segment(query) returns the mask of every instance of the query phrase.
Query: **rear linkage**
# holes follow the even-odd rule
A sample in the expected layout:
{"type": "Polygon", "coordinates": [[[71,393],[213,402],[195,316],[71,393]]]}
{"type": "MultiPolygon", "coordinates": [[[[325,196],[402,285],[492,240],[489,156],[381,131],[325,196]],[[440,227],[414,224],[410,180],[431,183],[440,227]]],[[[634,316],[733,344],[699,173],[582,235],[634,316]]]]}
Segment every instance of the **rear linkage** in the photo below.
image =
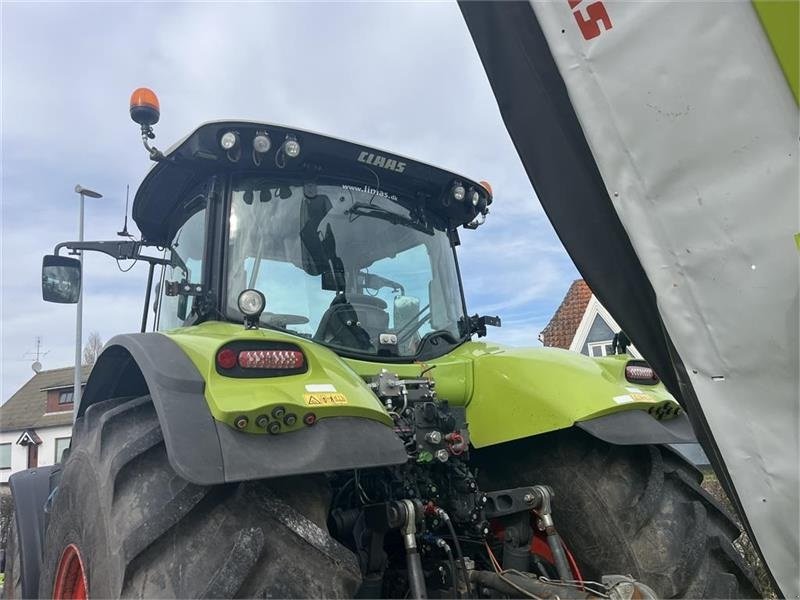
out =
{"type": "Polygon", "coordinates": [[[469,468],[469,434],[463,407],[452,407],[437,398],[434,381],[424,378],[402,380],[384,369],[369,385],[393,417],[396,433],[404,442],[410,458],[408,464],[383,470],[357,471],[351,479],[337,485],[330,522],[331,532],[358,555],[364,579],[358,597],[402,597],[408,588],[411,598],[448,597],[461,598],[611,598],[618,600],[656,598],[650,588],[625,576],[604,576],[601,583],[584,581],[568,556],[553,519],[551,508],[554,493],[548,486],[538,485],[488,492],[480,491],[475,475],[469,468]],[[547,564],[532,552],[536,537],[545,539],[553,561],[547,564]]]}

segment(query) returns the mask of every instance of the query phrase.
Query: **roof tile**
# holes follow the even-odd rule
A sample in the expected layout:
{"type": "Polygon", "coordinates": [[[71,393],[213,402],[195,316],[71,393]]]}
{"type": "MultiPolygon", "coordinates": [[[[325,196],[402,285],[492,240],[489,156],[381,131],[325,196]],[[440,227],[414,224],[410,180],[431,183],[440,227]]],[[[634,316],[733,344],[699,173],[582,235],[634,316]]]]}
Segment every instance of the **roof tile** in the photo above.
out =
{"type": "Polygon", "coordinates": [[[541,332],[541,338],[544,346],[548,346],[568,349],[573,339],[582,319],[592,295],[592,291],[582,278],[572,283],[561,304],[548,324],[541,332]]]}
{"type": "MultiPolygon", "coordinates": [[[[47,392],[43,390],[61,387],[69,388],[73,386],[73,367],[38,372],[0,407],[0,431],[7,431],[20,430],[32,427],[45,427],[68,424],[72,423],[72,411],[64,411],[63,413],[45,414],[47,392]]],[[[82,383],[87,381],[91,367],[84,365],[82,369],[82,383]]]]}

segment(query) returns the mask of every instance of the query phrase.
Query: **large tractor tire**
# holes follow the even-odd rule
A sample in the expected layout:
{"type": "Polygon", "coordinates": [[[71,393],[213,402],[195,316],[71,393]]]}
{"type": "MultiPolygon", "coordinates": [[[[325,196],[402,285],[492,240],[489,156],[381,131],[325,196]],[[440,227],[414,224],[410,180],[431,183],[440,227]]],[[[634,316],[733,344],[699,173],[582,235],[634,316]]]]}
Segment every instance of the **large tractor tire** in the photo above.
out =
{"type": "Polygon", "coordinates": [[[307,597],[339,598],[352,596],[361,581],[355,556],[328,535],[326,524],[329,499],[328,485],[322,476],[203,487],[180,479],[169,464],[158,420],[149,396],[133,399],[111,400],[91,406],[76,424],[72,447],[66,460],[49,519],[39,589],[40,597],[148,598],[307,597]]]}
{"type": "Polygon", "coordinates": [[[17,599],[22,598],[22,579],[20,569],[21,565],[20,558],[20,547],[16,523],[16,515],[12,512],[9,522],[5,552],[4,580],[3,587],[3,598],[8,599],[17,599]]]}
{"type": "Polygon", "coordinates": [[[702,473],[668,448],[659,446],[618,446],[604,443],[577,428],[488,448],[477,453],[481,468],[483,489],[500,489],[537,483],[551,486],[554,490],[553,513],[556,527],[575,557],[585,579],[598,581],[602,574],[629,575],[653,588],[659,598],[760,598],[750,570],[732,544],[742,532],[721,505],[701,488],[702,473]]]}

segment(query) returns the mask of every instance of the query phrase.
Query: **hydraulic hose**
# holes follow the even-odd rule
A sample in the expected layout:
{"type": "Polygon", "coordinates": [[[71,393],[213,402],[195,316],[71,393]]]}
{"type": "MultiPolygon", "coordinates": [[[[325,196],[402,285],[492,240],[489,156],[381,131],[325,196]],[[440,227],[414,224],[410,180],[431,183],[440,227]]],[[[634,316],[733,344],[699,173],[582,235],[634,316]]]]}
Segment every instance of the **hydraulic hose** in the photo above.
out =
{"type": "Polygon", "coordinates": [[[576,578],[572,573],[566,556],[560,536],[553,526],[546,527],[547,541],[552,553],[557,571],[560,579],[565,581],[569,581],[576,578]]]}
{"type": "Polygon", "coordinates": [[[427,594],[421,560],[417,546],[416,539],[416,509],[413,502],[409,500],[402,500],[401,503],[405,509],[405,522],[402,527],[401,531],[406,554],[409,584],[411,593],[411,597],[418,600],[427,598],[427,594]]]}
{"type": "Polygon", "coordinates": [[[466,564],[457,535],[447,512],[443,509],[437,507],[436,512],[445,523],[453,539],[454,545],[458,559],[462,569],[463,578],[466,588],[466,595],[469,599],[472,596],[471,591],[471,587],[466,564]]]}
{"type": "Polygon", "coordinates": [[[506,572],[502,573],[496,573],[488,571],[478,571],[474,570],[469,573],[470,580],[482,587],[489,588],[512,598],[531,598],[543,600],[570,599],[582,599],[599,598],[595,595],[573,588],[543,582],[531,577],[527,577],[520,574],[506,572]]]}

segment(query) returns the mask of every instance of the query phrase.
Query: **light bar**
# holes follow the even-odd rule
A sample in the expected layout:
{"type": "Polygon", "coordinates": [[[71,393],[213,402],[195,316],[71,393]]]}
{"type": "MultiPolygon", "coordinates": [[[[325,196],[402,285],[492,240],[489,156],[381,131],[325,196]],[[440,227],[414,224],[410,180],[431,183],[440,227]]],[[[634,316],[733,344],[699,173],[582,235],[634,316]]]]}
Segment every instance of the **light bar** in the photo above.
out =
{"type": "Polygon", "coordinates": [[[244,369],[299,369],[304,367],[304,355],[298,350],[245,350],[239,352],[238,359],[239,366],[244,369]]]}

